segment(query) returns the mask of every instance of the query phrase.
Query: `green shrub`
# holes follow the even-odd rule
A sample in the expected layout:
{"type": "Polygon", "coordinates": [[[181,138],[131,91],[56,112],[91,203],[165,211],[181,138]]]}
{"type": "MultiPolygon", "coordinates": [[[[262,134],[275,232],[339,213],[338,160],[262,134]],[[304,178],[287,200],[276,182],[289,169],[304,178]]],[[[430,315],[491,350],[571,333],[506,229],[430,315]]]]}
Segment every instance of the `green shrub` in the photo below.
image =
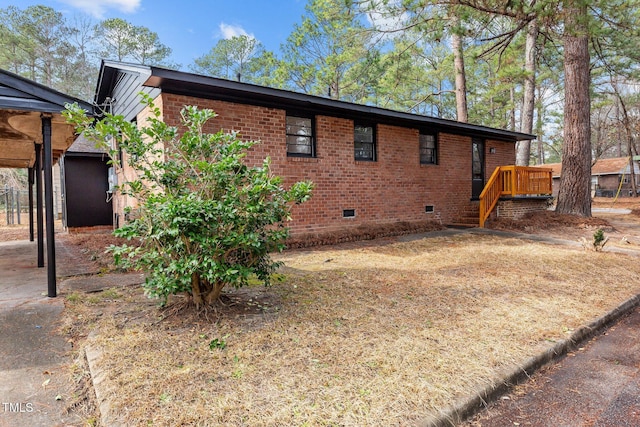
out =
{"type": "Polygon", "coordinates": [[[115,231],[116,236],[123,237],[136,243],[110,247],[117,265],[147,272],[145,290],[149,296],[161,298],[165,303],[169,295],[187,292],[197,306],[216,303],[225,285],[240,287],[257,278],[266,284],[279,264],[272,261],[269,253],[283,250],[288,231],[284,224],[290,217],[291,204],[309,200],[313,186],[312,182],[297,182],[288,189],[283,188],[281,178],[271,174],[269,157],[260,166],[249,166],[243,161],[247,150],[259,142],[241,140],[236,133],[203,133],[203,125],[216,115],[213,111],[189,106],[182,110],[183,133],[159,120],[161,112],[146,95],[142,102],[153,112],[147,122],[136,125],[119,116],[109,114],[94,124],[75,106],[68,106],[65,115],[84,135],[109,151],[114,168],[123,167],[118,162],[118,150],[122,150],[129,167],[136,171],[137,178],[120,184],[116,190],[133,197],[139,202],[135,212],[128,211],[133,219],[115,231]]]}

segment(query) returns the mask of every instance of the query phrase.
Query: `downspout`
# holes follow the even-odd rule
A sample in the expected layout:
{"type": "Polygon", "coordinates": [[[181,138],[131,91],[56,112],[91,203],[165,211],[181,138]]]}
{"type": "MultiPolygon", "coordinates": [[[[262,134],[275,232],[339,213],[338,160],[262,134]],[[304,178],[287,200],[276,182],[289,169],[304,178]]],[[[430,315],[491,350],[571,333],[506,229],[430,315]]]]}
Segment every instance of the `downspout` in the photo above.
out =
{"type": "Polygon", "coordinates": [[[65,163],[65,155],[63,155],[59,158],[58,162],[60,173],[60,185],[62,220],[63,229],[67,230],[67,216],[66,193],[66,186],[65,163]]]}

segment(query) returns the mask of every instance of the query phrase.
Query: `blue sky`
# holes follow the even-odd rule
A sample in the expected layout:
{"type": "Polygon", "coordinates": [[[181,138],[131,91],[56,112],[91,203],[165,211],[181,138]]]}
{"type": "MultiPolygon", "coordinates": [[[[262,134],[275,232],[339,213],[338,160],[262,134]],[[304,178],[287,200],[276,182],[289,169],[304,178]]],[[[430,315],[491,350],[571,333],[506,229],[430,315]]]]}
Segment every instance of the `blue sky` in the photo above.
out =
{"type": "Polygon", "coordinates": [[[15,1],[0,0],[0,8],[5,8],[12,4],[22,9],[32,5],[40,4],[51,7],[71,18],[76,14],[86,14],[97,20],[119,17],[135,25],[145,26],[159,34],[161,42],[173,49],[172,61],[182,65],[183,70],[196,58],[208,52],[220,39],[242,34],[251,35],[261,42],[268,50],[278,52],[281,45],[292,31],[295,24],[300,22],[307,0],[203,0],[199,1],[179,0],[45,0],[37,1],[23,0],[15,1]]]}

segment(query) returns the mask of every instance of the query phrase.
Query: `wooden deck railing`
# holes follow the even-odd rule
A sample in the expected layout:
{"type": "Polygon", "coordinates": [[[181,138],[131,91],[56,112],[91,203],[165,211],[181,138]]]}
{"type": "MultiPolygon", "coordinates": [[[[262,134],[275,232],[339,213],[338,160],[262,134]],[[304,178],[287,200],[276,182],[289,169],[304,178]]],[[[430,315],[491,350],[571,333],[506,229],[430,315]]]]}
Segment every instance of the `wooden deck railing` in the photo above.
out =
{"type": "Polygon", "coordinates": [[[552,192],[552,169],[546,168],[515,166],[503,166],[496,168],[487,182],[483,191],[480,196],[480,227],[484,227],[485,222],[497,204],[500,197],[509,196],[513,197],[518,196],[550,195],[552,192]]]}

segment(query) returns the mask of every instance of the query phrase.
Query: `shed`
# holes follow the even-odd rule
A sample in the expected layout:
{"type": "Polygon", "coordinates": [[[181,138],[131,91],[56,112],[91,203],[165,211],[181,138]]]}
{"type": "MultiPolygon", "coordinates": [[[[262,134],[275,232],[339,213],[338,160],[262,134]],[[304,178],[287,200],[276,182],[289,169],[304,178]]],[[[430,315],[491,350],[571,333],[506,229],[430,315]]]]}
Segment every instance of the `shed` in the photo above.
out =
{"type": "Polygon", "coordinates": [[[109,157],[105,151],[97,147],[82,135],[80,135],[60,160],[63,180],[64,216],[63,214],[64,225],[71,231],[88,228],[111,228],[113,224],[112,203],[108,180],[109,164],[109,157]]]}

